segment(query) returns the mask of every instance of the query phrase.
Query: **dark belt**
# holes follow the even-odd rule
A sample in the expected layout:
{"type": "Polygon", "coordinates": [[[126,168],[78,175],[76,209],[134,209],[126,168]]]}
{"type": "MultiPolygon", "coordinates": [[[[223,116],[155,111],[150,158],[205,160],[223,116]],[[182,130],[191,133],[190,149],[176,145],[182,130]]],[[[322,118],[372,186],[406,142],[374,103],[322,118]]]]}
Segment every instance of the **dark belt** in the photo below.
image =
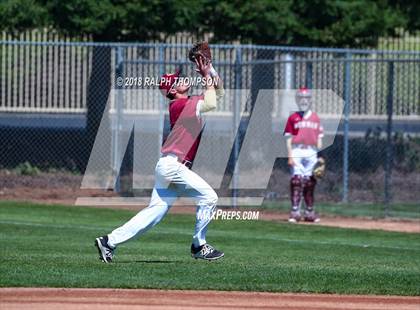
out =
{"type": "Polygon", "coordinates": [[[172,156],[170,157],[175,157],[176,156],[176,158],[178,162],[184,165],[188,168],[190,169],[192,168],[192,164],[193,164],[191,161],[187,160],[182,160],[177,156],[175,155],[177,154],[170,153],[166,153],[168,154],[162,154],[163,157],[170,155],[172,156]]]}
{"type": "Polygon", "coordinates": [[[192,163],[193,164],[191,161],[185,160],[180,161],[178,157],[178,162],[179,162],[184,165],[189,169],[193,168],[192,167],[192,163]]]}

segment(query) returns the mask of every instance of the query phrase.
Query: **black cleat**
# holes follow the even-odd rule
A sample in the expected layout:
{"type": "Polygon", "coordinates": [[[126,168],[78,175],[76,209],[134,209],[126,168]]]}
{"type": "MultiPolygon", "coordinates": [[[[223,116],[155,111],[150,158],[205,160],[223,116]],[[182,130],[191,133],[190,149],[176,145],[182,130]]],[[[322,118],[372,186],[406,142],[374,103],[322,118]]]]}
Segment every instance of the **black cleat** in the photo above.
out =
{"type": "Polygon", "coordinates": [[[191,256],[196,259],[212,260],[216,260],[220,258],[224,257],[224,253],[216,249],[207,243],[199,247],[195,247],[194,245],[191,245],[191,256]]]}
{"type": "Polygon", "coordinates": [[[112,262],[113,257],[115,248],[111,248],[108,244],[108,236],[103,236],[95,239],[95,245],[98,250],[99,254],[99,259],[105,263],[109,263],[112,262]]]}

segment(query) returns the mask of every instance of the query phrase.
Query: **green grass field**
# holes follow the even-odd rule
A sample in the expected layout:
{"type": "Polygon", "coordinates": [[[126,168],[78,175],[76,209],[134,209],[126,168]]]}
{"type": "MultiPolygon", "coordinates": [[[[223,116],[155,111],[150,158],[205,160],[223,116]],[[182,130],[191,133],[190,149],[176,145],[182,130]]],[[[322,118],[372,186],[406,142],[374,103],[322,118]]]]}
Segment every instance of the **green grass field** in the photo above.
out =
{"type": "Polygon", "coordinates": [[[159,225],[137,240],[119,247],[114,264],[104,264],[99,261],[93,242],[95,237],[108,232],[131,217],[135,213],[124,210],[119,210],[37,205],[26,203],[0,202],[0,234],[2,249],[0,256],[0,287],[18,286],[148,288],[237,290],[291,292],[411,295],[420,295],[420,241],[419,234],[356,230],[260,221],[214,221],[209,228],[208,241],[225,251],[226,257],[220,261],[212,262],[194,260],[188,255],[194,219],[191,215],[168,215],[159,225]]]}

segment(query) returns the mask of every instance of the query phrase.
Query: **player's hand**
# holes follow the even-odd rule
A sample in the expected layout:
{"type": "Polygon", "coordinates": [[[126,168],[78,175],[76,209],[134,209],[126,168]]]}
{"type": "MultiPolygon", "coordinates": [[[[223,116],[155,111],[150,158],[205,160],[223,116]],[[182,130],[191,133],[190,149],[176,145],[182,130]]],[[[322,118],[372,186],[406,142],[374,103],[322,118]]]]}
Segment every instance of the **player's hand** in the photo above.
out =
{"type": "Polygon", "coordinates": [[[194,59],[197,67],[196,70],[199,73],[204,77],[209,77],[210,75],[211,66],[211,62],[207,62],[203,57],[198,57],[194,59]]]}
{"type": "Polygon", "coordinates": [[[289,157],[288,160],[288,165],[290,166],[294,166],[295,164],[295,163],[292,157],[289,157]]]}

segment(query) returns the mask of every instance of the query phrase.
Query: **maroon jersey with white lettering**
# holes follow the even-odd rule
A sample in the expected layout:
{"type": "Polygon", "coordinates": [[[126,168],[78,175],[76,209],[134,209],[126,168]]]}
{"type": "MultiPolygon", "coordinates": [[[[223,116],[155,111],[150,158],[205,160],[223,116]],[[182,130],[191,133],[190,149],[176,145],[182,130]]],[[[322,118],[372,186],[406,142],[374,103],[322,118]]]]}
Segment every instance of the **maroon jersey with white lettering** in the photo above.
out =
{"type": "Polygon", "coordinates": [[[292,144],[298,144],[311,145],[316,146],[319,137],[323,137],[323,128],[320,122],[318,115],[314,112],[308,111],[305,116],[302,112],[296,112],[288,118],[284,132],[284,136],[292,136],[292,144]]]}
{"type": "Polygon", "coordinates": [[[171,131],[163,144],[161,151],[162,154],[167,154],[169,153],[177,155],[180,160],[187,160],[192,162],[196,155],[200,141],[204,122],[200,117],[198,102],[204,98],[203,96],[191,96],[191,97],[173,100],[169,106],[169,114],[171,131]]]}

